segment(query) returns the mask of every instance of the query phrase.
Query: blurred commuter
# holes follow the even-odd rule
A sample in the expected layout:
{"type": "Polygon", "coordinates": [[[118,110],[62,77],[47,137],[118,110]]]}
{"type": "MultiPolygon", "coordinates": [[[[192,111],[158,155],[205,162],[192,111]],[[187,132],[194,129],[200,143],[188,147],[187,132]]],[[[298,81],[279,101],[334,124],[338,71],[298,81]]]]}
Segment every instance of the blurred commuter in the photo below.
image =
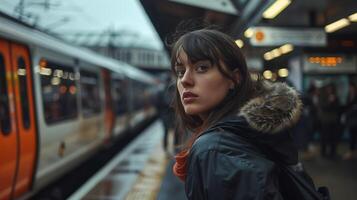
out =
{"type": "Polygon", "coordinates": [[[355,83],[351,82],[349,84],[349,91],[348,95],[347,104],[345,112],[346,124],[346,128],[348,129],[349,135],[349,151],[342,157],[345,159],[350,159],[354,157],[357,157],[356,147],[357,133],[357,87],[355,83]]]}
{"type": "Polygon", "coordinates": [[[341,110],[341,106],[339,100],[337,96],[336,87],[334,84],[329,84],[321,89],[319,98],[318,111],[318,116],[320,124],[321,155],[324,157],[329,156],[327,157],[334,158],[337,153],[337,148],[341,133],[342,133],[342,128],[340,120],[341,110]]]}
{"type": "Polygon", "coordinates": [[[310,152],[311,149],[309,148],[313,135],[315,131],[315,124],[314,119],[315,121],[314,114],[315,110],[313,105],[312,100],[308,94],[303,94],[302,96],[303,108],[301,116],[299,120],[296,125],[293,129],[293,136],[294,142],[296,146],[299,150],[303,152],[303,158],[307,158],[311,156],[312,156],[312,152],[310,152]]]}
{"type": "Polygon", "coordinates": [[[283,83],[272,83],[259,80],[255,82],[251,79],[242,53],[232,38],[218,31],[209,29],[201,29],[182,34],[172,46],[171,63],[173,72],[176,76],[176,86],[174,104],[177,120],[182,123],[183,129],[188,130],[192,133],[186,148],[177,155],[174,170],[175,175],[185,182],[186,195],[189,200],[228,199],[242,200],[253,199],[323,199],[316,192],[312,183],[298,161],[298,153],[292,142],[289,130],[299,118],[302,104],[296,91],[292,88],[283,83]]]}
{"type": "Polygon", "coordinates": [[[168,154],[170,153],[168,137],[169,133],[172,129],[174,124],[174,114],[173,109],[171,104],[173,96],[173,89],[174,89],[173,85],[171,81],[171,77],[167,76],[164,83],[157,96],[157,103],[156,101],[157,106],[156,106],[158,110],[160,119],[162,120],[164,127],[163,147],[164,151],[168,154]]]}
{"type": "Polygon", "coordinates": [[[319,132],[319,129],[320,127],[317,112],[319,97],[319,90],[316,86],[312,84],[309,88],[307,92],[307,100],[304,105],[305,108],[307,106],[309,110],[309,115],[311,121],[312,119],[312,131],[311,140],[315,133],[319,132]]]}

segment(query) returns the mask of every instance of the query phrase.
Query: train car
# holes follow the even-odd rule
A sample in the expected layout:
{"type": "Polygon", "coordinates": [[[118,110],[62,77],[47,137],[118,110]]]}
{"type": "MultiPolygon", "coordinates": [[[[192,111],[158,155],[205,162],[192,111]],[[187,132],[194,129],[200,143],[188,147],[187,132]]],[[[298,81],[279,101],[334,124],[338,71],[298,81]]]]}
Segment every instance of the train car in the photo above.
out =
{"type": "Polygon", "coordinates": [[[128,130],[137,126],[145,120],[155,115],[155,110],[151,101],[154,91],[155,81],[151,76],[129,65],[97,54],[88,50],[70,45],[2,14],[0,18],[0,163],[0,200],[30,197],[32,193],[49,184],[82,162],[109,142],[128,130]]]}

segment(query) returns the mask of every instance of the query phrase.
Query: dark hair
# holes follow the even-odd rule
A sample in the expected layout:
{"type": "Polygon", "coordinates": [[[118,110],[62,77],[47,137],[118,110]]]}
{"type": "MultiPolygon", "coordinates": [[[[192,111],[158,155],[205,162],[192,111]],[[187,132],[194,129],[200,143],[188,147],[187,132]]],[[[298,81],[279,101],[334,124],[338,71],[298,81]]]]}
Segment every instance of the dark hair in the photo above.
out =
{"type": "Polygon", "coordinates": [[[190,146],[198,136],[205,130],[216,123],[225,116],[238,112],[241,106],[249,99],[257,93],[257,83],[252,80],[248,71],[244,56],[239,48],[231,37],[219,31],[210,29],[201,29],[186,33],[177,40],[172,47],[171,58],[171,66],[176,78],[175,68],[180,50],[184,50],[192,64],[201,60],[208,60],[214,65],[216,65],[223,76],[233,81],[235,86],[234,89],[229,92],[223,101],[212,110],[205,121],[197,116],[187,115],[184,110],[180,98],[177,87],[176,88],[173,104],[175,111],[177,122],[181,127],[182,132],[187,130],[193,132],[193,136],[188,143],[190,146]],[[237,81],[235,73],[238,73],[238,79],[237,81]],[[224,63],[225,67],[220,63],[224,63]]]}

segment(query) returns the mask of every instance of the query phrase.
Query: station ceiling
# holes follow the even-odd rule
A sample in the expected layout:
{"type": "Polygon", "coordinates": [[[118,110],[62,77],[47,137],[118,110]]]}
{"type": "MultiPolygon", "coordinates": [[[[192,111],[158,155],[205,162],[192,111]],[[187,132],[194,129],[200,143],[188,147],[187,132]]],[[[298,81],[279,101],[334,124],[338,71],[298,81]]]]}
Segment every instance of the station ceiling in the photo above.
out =
{"type": "MultiPolygon", "coordinates": [[[[326,25],[357,12],[357,0],[292,0],[291,4],[276,17],[272,19],[266,19],[262,18],[262,13],[276,0],[207,0],[203,1],[191,0],[139,0],[152,22],[161,39],[165,42],[165,38],[174,32],[176,27],[182,20],[195,19],[199,18],[211,23],[216,24],[221,26],[225,32],[237,39],[244,39],[247,47],[244,51],[256,51],[260,54],[267,51],[270,47],[260,48],[255,48],[250,45],[248,40],[242,35],[247,28],[254,26],[282,27],[287,28],[319,28],[323,29],[326,25]]],[[[333,44],[332,48],[355,51],[357,48],[357,22],[352,22],[350,25],[335,32],[327,34],[329,44],[323,49],[329,49],[333,44]],[[342,45],[345,40],[349,41],[346,46],[342,45]]]]}

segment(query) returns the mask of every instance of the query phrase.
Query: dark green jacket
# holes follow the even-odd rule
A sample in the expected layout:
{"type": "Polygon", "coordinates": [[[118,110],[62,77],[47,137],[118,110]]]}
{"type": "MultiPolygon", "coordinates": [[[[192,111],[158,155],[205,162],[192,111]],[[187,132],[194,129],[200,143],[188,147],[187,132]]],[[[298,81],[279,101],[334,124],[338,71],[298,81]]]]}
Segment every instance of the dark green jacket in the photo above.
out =
{"type": "Polygon", "coordinates": [[[188,199],[193,200],[224,200],[228,199],[241,200],[250,200],[271,199],[276,200],[285,199],[289,196],[283,188],[281,178],[282,173],[281,168],[277,166],[277,162],[298,170],[298,155],[288,131],[291,126],[297,121],[300,115],[301,103],[296,91],[282,83],[277,84],[268,84],[266,87],[266,93],[259,97],[250,100],[241,110],[237,115],[227,117],[203,133],[195,142],[190,151],[188,162],[188,172],[185,183],[185,188],[188,199]]]}

